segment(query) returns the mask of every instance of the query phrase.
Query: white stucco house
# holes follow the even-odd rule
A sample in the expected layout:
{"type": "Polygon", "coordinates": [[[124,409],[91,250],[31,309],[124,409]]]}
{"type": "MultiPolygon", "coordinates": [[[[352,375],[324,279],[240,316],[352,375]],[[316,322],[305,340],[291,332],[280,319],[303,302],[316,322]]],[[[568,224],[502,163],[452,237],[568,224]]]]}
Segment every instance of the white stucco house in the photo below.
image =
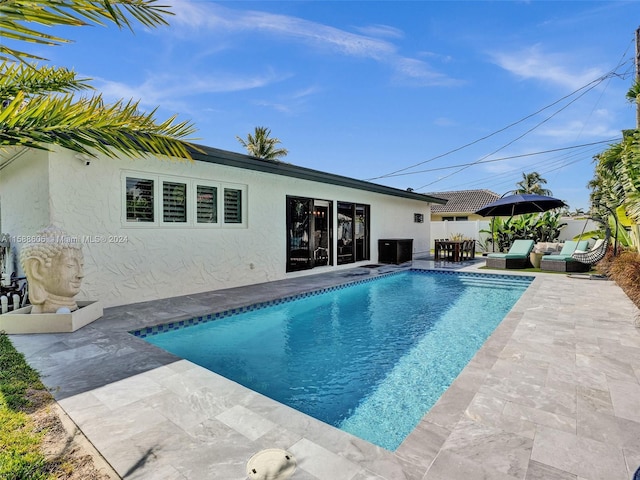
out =
{"type": "MultiPolygon", "coordinates": [[[[65,149],[55,147],[52,151],[18,148],[0,152],[0,230],[10,240],[13,259],[19,253],[22,240],[52,223],[83,244],[85,275],[79,299],[98,299],[107,307],[276,280],[378,262],[378,240],[383,239],[412,239],[413,256],[428,252],[430,241],[430,204],[446,202],[439,198],[384,186],[276,161],[269,161],[202,146],[204,153],[194,152],[194,161],[168,161],[155,158],[139,159],[98,157],[89,159],[65,149]]],[[[7,269],[16,262],[9,259],[7,269]]]]}

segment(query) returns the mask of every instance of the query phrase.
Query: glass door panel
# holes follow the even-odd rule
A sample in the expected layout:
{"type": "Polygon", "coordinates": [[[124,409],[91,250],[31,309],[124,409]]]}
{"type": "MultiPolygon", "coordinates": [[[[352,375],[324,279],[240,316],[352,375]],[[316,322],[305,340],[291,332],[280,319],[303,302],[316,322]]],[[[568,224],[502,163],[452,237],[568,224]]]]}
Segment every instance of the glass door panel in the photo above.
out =
{"type": "Polygon", "coordinates": [[[292,271],[310,268],[313,266],[311,244],[311,224],[312,200],[304,198],[287,197],[287,271],[292,271]]]}
{"type": "Polygon", "coordinates": [[[330,265],[332,263],[331,252],[330,231],[329,227],[331,224],[331,202],[314,200],[312,238],[313,236],[313,250],[314,266],[330,265]]]}
{"type": "Polygon", "coordinates": [[[337,210],[338,214],[337,241],[337,263],[340,264],[350,263],[354,262],[353,234],[354,226],[354,217],[353,204],[339,201],[337,210]]]}
{"type": "Polygon", "coordinates": [[[355,227],[354,231],[355,245],[355,261],[370,260],[369,226],[369,205],[355,205],[355,227]]]}

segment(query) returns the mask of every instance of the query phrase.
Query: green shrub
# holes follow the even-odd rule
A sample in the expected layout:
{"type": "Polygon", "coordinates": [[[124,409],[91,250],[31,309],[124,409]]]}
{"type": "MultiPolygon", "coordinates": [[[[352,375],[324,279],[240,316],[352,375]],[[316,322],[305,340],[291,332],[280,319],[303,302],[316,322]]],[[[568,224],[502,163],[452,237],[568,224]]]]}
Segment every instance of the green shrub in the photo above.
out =
{"type": "Polygon", "coordinates": [[[498,217],[492,218],[492,230],[482,230],[481,232],[491,234],[496,246],[496,251],[504,252],[507,251],[516,239],[531,239],[535,242],[552,242],[557,240],[561,230],[567,223],[560,223],[561,213],[546,212],[538,214],[529,214],[519,215],[505,219],[498,217]]]}

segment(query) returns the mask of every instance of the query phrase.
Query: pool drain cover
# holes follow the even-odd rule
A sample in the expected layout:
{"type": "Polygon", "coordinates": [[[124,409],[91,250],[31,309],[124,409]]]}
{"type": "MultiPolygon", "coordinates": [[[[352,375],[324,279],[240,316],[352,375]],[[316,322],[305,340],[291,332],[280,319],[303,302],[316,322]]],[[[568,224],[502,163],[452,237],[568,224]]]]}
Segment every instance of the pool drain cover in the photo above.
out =
{"type": "Polygon", "coordinates": [[[281,449],[266,449],[257,453],[250,458],[247,464],[247,474],[250,480],[284,480],[289,479],[296,469],[296,462],[291,453],[281,449]]]}

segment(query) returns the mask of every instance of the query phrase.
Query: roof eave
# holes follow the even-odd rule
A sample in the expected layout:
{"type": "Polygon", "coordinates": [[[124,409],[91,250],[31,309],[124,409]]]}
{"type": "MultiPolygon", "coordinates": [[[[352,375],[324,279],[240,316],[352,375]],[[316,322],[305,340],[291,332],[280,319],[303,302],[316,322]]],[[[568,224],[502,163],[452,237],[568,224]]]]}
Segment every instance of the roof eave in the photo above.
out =
{"type": "Polygon", "coordinates": [[[219,164],[232,167],[245,169],[306,180],[368,191],[393,196],[437,204],[446,204],[447,200],[423,194],[377,184],[344,176],[333,174],[274,160],[259,159],[255,157],[205,146],[197,145],[204,153],[192,149],[191,154],[194,160],[219,164]]]}

